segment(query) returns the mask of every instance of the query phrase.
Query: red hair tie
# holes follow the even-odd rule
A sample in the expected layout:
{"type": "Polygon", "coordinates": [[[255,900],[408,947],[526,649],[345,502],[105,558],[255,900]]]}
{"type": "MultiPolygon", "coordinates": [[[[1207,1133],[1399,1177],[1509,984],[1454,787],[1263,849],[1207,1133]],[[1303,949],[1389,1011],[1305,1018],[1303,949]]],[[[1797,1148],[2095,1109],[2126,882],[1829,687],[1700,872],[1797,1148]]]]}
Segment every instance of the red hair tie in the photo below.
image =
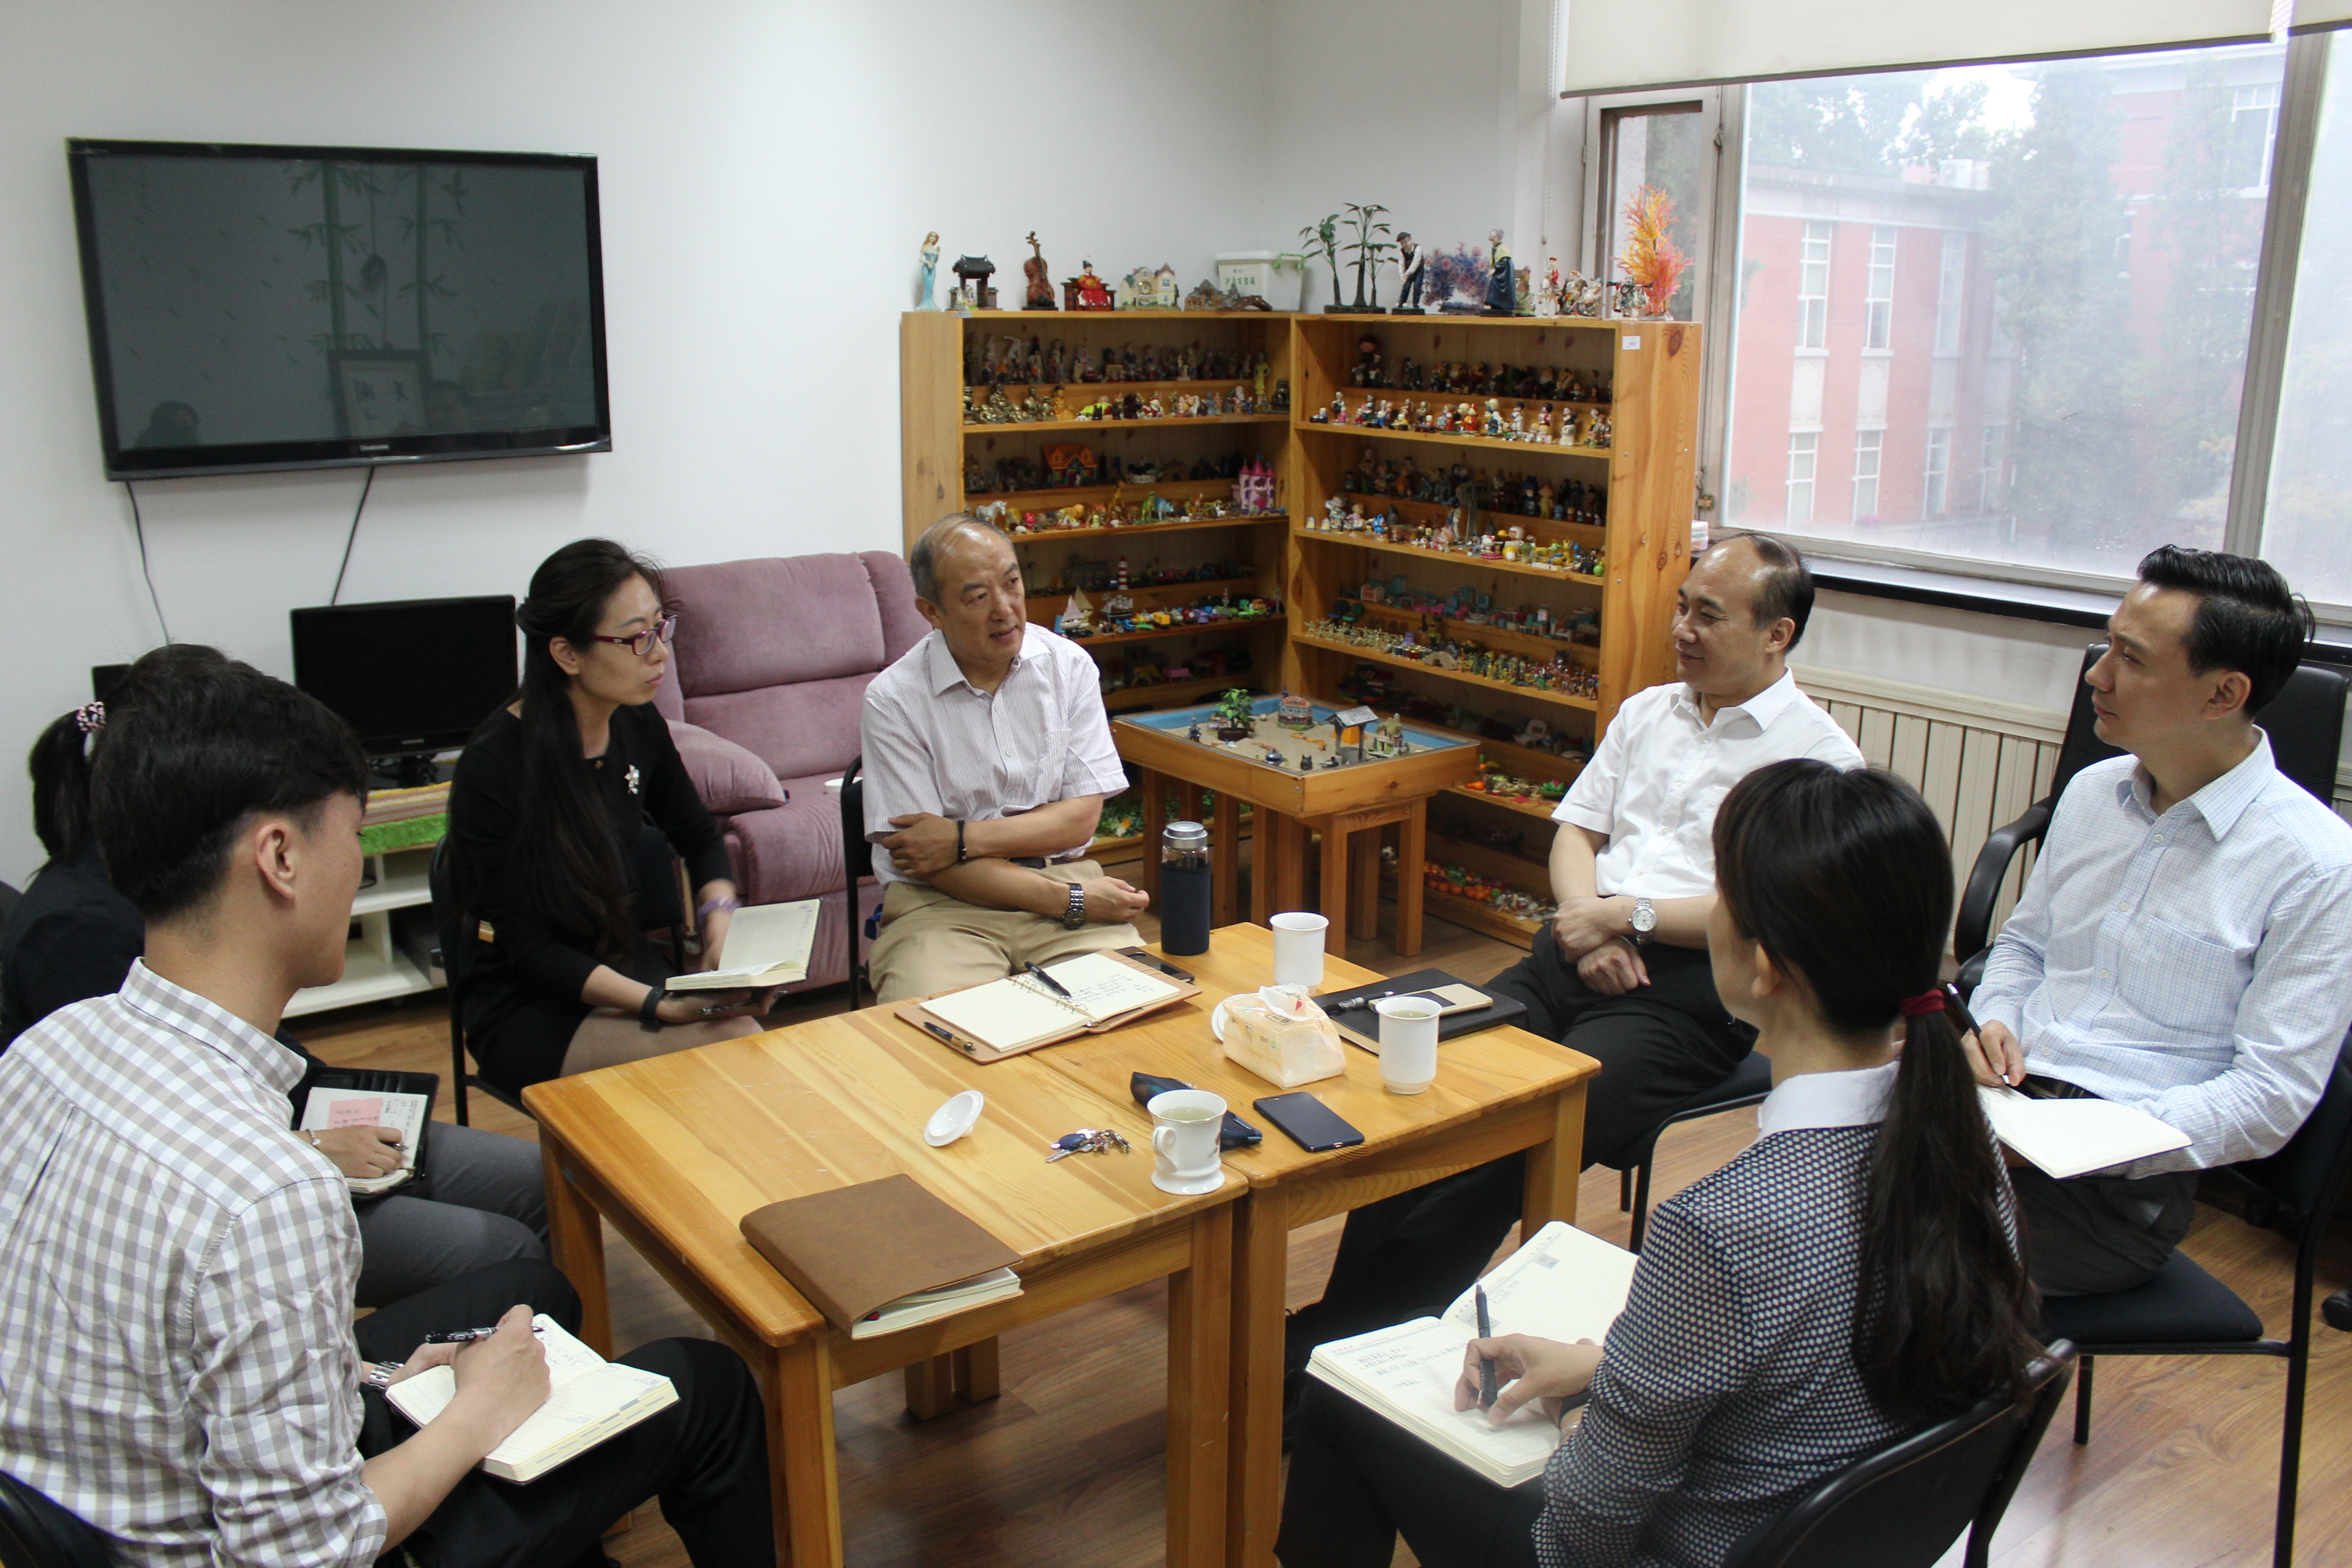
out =
{"type": "Polygon", "coordinates": [[[1938,987],[1901,1002],[1899,1010],[1906,1018],[1922,1016],[1943,1012],[1948,1008],[1946,988],[1938,987]]]}

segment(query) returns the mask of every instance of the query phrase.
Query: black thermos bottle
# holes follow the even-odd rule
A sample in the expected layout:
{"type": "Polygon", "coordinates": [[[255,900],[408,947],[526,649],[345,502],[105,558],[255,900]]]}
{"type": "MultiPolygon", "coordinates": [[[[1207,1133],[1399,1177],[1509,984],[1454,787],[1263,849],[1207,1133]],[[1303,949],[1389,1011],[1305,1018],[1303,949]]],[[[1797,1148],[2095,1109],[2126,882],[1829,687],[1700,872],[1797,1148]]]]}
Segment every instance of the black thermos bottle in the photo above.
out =
{"type": "Polygon", "coordinates": [[[1169,955],[1194,955],[1207,952],[1210,945],[1212,883],[1207,830],[1199,821],[1174,821],[1166,825],[1160,853],[1160,947],[1169,955]]]}

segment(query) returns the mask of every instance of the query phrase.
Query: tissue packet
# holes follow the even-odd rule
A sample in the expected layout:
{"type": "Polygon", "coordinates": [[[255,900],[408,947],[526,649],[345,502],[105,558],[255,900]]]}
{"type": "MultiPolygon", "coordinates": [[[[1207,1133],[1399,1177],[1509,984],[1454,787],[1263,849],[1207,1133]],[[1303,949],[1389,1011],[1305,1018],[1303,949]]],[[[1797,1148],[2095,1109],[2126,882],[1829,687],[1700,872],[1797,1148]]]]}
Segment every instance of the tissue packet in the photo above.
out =
{"type": "Polygon", "coordinates": [[[1345,1073],[1345,1053],[1337,1026],[1308,996],[1305,986],[1268,985],[1255,993],[1242,993],[1225,999],[1226,1025],[1222,1047],[1226,1058],[1285,1090],[1345,1073]]]}

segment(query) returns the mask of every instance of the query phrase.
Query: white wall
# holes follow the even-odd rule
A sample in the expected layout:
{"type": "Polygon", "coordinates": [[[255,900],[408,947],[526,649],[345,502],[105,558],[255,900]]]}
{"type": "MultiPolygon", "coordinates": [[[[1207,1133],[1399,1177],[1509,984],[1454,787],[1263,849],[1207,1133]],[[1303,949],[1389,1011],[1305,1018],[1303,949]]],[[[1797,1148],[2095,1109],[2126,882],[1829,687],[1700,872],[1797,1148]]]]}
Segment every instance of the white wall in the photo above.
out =
{"type": "MultiPolygon", "coordinates": [[[[568,538],[609,532],[679,564],[749,554],[898,546],[897,331],[922,234],[937,227],[947,254],[986,252],[1015,291],[1032,226],[1058,279],[1089,255],[1108,275],[1169,261],[1189,288],[1219,249],[1267,247],[1303,219],[1264,222],[1264,172],[1276,99],[1266,0],[1199,0],[1147,9],[1052,0],[986,7],[929,0],[845,5],[803,0],[415,1],[391,12],[342,0],[0,0],[0,510],[15,678],[0,686],[0,877],[19,883],[39,859],[19,757],[41,723],[88,696],[88,667],[131,658],[157,640],[121,486],[101,479],[62,142],[68,136],[578,152],[599,155],[616,449],[605,456],[430,465],[380,474],[352,559],[345,600],[520,590],[533,563],[568,538]]],[[[360,471],[142,482],[155,581],[172,632],[290,674],[286,610],[326,602],[362,477],[360,471]]]]}

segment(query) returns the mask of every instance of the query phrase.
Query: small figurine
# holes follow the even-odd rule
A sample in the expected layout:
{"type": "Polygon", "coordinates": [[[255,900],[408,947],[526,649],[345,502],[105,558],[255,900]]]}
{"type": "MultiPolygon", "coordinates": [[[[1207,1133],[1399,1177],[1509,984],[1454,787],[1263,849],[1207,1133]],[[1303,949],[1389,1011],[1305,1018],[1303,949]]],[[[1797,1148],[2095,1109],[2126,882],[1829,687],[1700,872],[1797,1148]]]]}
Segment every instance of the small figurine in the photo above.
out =
{"type": "Polygon", "coordinates": [[[1047,265],[1042,256],[1042,250],[1035,232],[1032,231],[1025,239],[1033,247],[1033,257],[1023,262],[1026,288],[1024,310],[1055,310],[1047,265]]]}
{"type": "Polygon", "coordinates": [[[1504,241],[1503,231],[1498,228],[1489,231],[1489,258],[1490,270],[1484,313],[1489,315],[1508,316],[1516,314],[1515,272],[1511,263],[1511,254],[1504,241]]]}
{"type": "MultiPolygon", "coordinates": [[[[1112,293],[1100,277],[1094,272],[1090,260],[1083,260],[1080,275],[1064,281],[1064,309],[1070,310],[1110,310],[1116,308],[1112,293]]],[[[1106,351],[1106,362],[1108,365],[1109,351],[1106,351]]],[[[1106,379],[1123,379],[1107,375],[1106,379]]]]}
{"type": "Polygon", "coordinates": [[[919,251],[919,277],[915,309],[921,310],[934,310],[933,293],[936,273],[940,254],[938,231],[929,231],[919,251]]]}
{"type": "Polygon", "coordinates": [[[1390,313],[1403,315],[1421,315],[1424,313],[1422,304],[1426,258],[1418,249],[1410,232],[1399,232],[1396,237],[1397,262],[1400,273],[1398,303],[1390,313]]]}
{"type": "Polygon", "coordinates": [[[987,283],[994,269],[992,263],[985,257],[963,256],[953,264],[952,269],[960,280],[962,290],[974,309],[992,310],[996,309],[996,290],[987,283]]]}
{"type": "Polygon", "coordinates": [[[1547,258],[1547,268],[1544,279],[1537,293],[1533,313],[1538,318],[1553,318],[1562,313],[1560,297],[1561,282],[1557,257],[1547,258]]]}

